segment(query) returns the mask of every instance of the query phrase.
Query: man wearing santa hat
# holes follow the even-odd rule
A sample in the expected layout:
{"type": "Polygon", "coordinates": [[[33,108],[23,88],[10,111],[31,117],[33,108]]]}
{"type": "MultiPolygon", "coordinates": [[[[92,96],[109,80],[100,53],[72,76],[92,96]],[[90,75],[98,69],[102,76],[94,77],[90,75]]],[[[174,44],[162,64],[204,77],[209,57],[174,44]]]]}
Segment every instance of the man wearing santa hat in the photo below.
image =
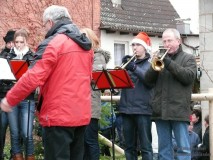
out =
{"type": "MultiPolygon", "coordinates": [[[[135,87],[131,89],[122,89],[121,93],[121,97],[119,107],[119,112],[121,113],[123,122],[123,131],[125,142],[125,155],[127,160],[136,160],[140,150],[143,160],[153,160],[152,144],[151,125],[151,121],[152,109],[149,103],[152,92],[152,86],[147,85],[149,84],[144,79],[145,72],[146,72],[150,66],[149,60],[151,55],[149,53],[151,49],[151,40],[148,35],[144,32],[140,32],[137,36],[134,37],[131,43],[132,48],[133,52],[137,57],[128,64],[125,69],[127,70],[130,77],[135,87]],[[138,144],[137,143],[139,139],[139,152],[137,149],[138,144]]],[[[131,56],[127,55],[122,60],[123,63],[126,63],[131,56]]]]}

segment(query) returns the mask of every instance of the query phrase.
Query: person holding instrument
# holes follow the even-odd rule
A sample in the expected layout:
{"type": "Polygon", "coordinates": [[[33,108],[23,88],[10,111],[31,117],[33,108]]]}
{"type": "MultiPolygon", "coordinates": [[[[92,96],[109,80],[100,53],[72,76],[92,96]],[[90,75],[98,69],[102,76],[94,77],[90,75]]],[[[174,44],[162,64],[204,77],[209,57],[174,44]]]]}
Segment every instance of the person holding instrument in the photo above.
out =
{"type": "Polygon", "coordinates": [[[180,33],[176,29],[170,28],[164,31],[162,35],[162,39],[164,48],[169,48],[168,52],[163,60],[164,66],[161,70],[157,71],[150,67],[146,73],[145,80],[151,84],[155,85],[154,90],[154,94],[151,103],[153,111],[153,115],[152,116],[155,121],[158,135],[158,140],[159,144],[158,151],[158,156],[159,160],[169,160],[174,159],[174,154],[172,144],[172,136],[173,132],[177,145],[177,156],[176,154],[178,160],[191,160],[191,155],[189,138],[188,129],[190,113],[191,113],[190,106],[192,88],[196,75],[196,64],[194,56],[186,53],[182,50],[180,33]]]}
{"type": "Polygon", "coordinates": [[[151,49],[151,40],[148,35],[144,32],[140,32],[137,36],[133,38],[132,42],[132,47],[133,53],[137,56],[133,59],[130,58],[132,57],[128,55],[123,57],[122,61],[131,79],[135,86],[134,88],[128,89],[121,89],[121,97],[119,107],[119,114],[120,112],[122,117],[123,123],[123,131],[125,143],[125,156],[127,160],[136,160],[138,155],[137,150],[137,140],[139,137],[140,145],[140,149],[142,156],[142,160],[153,160],[152,144],[151,125],[151,120],[152,110],[149,101],[151,97],[152,93],[152,86],[149,86],[147,82],[145,81],[144,76],[150,65],[149,61],[150,55],[149,53],[151,49]]]}

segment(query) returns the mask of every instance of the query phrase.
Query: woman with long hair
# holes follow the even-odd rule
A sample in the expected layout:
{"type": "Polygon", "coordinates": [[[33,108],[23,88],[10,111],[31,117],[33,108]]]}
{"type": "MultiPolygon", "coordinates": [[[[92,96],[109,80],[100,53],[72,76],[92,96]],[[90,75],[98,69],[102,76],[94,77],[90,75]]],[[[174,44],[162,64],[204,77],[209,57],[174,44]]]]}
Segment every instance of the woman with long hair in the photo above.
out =
{"type": "MultiPolygon", "coordinates": [[[[26,156],[25,160],[34,160],[34,152],[33,133],[32,135],[33,130],[33,126],[35,107],[34,94],[30,94],[27,98],[22,101],[16,106],[12,108],[12,112],[8,113],[9,124],[11,137],[11,149],[12,147],[13,160],[23,160],[23,147],[25,150],[25,156],[26,156]]],[[[10,53],[8,54],[9,59],[16,59],[25,60],[29,63],[31,63],[34,57],[34,53],[32,52],[28,46],[27,42],[28,38],[28,32],[24,29],[20,29],[15,32],[14,39],[14,47],[10,53]]]]}

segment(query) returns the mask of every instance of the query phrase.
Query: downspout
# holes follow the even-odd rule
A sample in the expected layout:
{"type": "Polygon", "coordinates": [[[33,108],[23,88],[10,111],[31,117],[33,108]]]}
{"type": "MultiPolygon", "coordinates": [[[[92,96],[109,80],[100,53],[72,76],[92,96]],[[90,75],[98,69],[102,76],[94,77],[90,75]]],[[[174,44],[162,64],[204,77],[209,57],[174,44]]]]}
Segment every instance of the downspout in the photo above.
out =
{"type": "Polygon", "coordinates": [[[194,46],[189,45],[185,43],[184,38],[182,38],[182,44],[183,44],[187,47],[192,49],[193,50],[193,54],[196,56],[199,56],[199,54],[196,54],[197,49],[198,51],[199,46],[194,47],[194,46]]]}

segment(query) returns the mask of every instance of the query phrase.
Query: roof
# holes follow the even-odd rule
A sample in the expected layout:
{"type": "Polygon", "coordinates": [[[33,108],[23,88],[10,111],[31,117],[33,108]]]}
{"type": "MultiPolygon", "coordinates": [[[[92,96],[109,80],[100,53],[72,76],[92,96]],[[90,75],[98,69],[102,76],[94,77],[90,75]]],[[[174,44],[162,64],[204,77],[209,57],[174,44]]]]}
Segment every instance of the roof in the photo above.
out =
{"type": "Polygon", "coordinates": [[[157,33],[161,34],[166,28],[176,28],[176,23],[175,19],[180,18],[178,14],[172,5],[169,0],[121,0],[121,5],[116,6],[118,7],[113,7],[113,3],[109,0],[101,0],[101,24],[100,29],[102,29],[110,31],[116,31],[132,33],[136,33],[142,31],[149,33],[157,33]]]}

